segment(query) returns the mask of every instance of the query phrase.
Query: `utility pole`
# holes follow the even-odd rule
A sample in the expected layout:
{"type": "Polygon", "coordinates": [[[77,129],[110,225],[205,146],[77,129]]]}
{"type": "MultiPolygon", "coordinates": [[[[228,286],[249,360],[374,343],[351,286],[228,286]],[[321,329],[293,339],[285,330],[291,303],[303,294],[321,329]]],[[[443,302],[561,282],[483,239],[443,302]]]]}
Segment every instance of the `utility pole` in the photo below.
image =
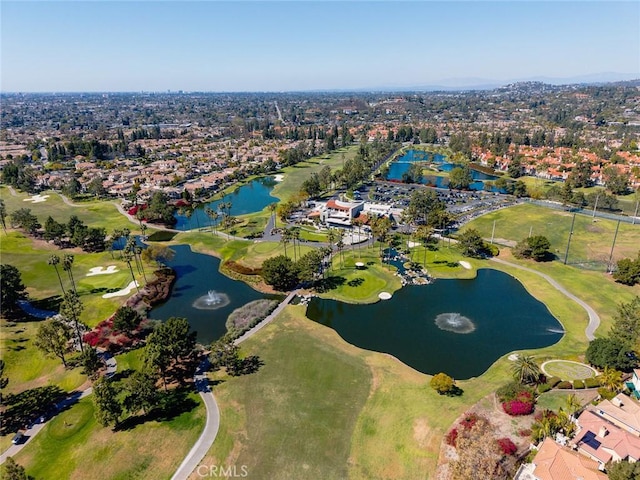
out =
{"type": "Polygon", "coordinates": [[[496,220],[494,220],[493,223],[492,233],[491,238],[491,242],[489,243],[493,244],[494,242],[494,236],[495,232],[496,220]]]}
{"type": "Polygon", "coordinates": [[[635,225],[635,221],[638,213],[638,208],[640,204],[640,198],[638,201],[637,199],[635,211],[632,221],[632,224],[635,225]]]}
{"type": "Polygon", "coordinates": [[[609,259],[607,266],[607,270],[609,274],[613,271],[612,260],[615,245],[619,228],[621,220],[618,220],[614,236],[610,254],[609,259]]]}
{"type": "Polygon", "coordinates": [[[592,218],[595,218],[597,206],[600,194],[600,192],[598,192],[594,205],[593,213],[592,218]]]}
{"type": "Polygon", "coordinates": [[[565,266],[567,263],[569,251],[571,240],[573,233],[574,224],[576,215],[576,213],[573,214],[572,222],[569,234],[568,241],[565,254],[564,262],[565,266]]]}

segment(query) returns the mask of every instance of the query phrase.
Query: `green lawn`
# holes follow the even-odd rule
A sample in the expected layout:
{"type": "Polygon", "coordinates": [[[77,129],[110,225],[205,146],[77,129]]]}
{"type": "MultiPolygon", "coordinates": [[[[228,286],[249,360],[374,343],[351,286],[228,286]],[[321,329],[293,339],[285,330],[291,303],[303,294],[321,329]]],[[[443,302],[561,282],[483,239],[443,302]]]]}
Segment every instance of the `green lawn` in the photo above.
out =
{"type": "MultiPolygon", "coordinates": [[[[126,263],[118,257],[117,252],[114,259],[110,252],[88,253],[73,249],[74,261],[72,270],[77,290],[85,307],[80,320],[92,327],[111,315],[127,297],[101,298],[104,293],[125,288],[132,280],[131,273],[126,263]],[[118,268],[115,274],[87,276],[91,268],[101,266],[105,268],[113,264],[118,268]]],[[[6,234],[0,232],[0,241],[2,245],[2,262],[16,266],[19,270],[31,300],[41,300],[61,295],[61,288],[55,269],[47,263],[50,256],[55,253],[61,258],[69,250],[62,250],[43,241],[34,242],[33,239],[18,231],[10,231],[6,234]]],[[[65,289],[70,288],[71,282],[59,264],[58,269],[65,289]]],[[[142,275],[138,273],[134,265],[134,273],[141,286],[145,283],[142,275]]],[[[145,264],[145,275],[150,279],[154,268],[145,264]]]]}
{"type": "Polygon", "coordinates": [[[65,391],[71,391],[77,388],[86,381],[86,376],[80,373],[80,368],[68,369],[64,368],[61,361],[56,357],[47,357],[32,344],[34,340],[40,321],[10,323],[2,319],[0,325],[2,332],[2,341],[1,356],[5,363],[4,375],[9,378],[9,382],[4,393],[17,393],[28,389],[50,384],[57,385],[65,391]]]}
{"type": "Polygon", "coordinates": [[[36,478],[57,479],[69,478],[80,479],[155,479],[170,478],[199,435],[204,425],[204,409],[199,396],[191,394],[189,398],[195,403],[194,408],[171,419],[163,422],[149,421],[128,430],[114,432],[111,428],[104,428],[97,423],[94,416],[94,408],[91,397],[84,399],[69,409],[56,416],[14,459],[25,467],[28,474],[36,478]]]}
{"type": "Polygon", "coordinates": [[[596,372],[588,366],[584,364],[580,364],[563,360],[548,361],[544,366],[545,372],[550,376],[558,377],[563,380],[570,381],[581,379],[592,378],[596,376],[596,372]]]}
{"type": "MultiPolygon", "coordinates": [[[[474,228],[486,239],[491,239],[495,220],[495,231],[494,236],[496,243],[517,242],[530,235],[543,235],[549,239],[552,251],[560,262],[564,261],[573,215],[572,213],[555,210],[531,204],[523,204],[516,206],[491,212],[468,223],[463,229],[474,228]]],[[[602,270],[609,258],[617,224],[616,221],[600,218],[595,223],[590,215],[576,215],[567,263],[578,265],[583,264],[588,268],[598,268],[602,270]]],[[[640,225],[621,223],[616,241],[613,259],[615,261],[627,257],[635,258],[638,254],[640,242],[640,225]]]]}
{"type": "Polygon", "coordinates": [[[325,276],[330,279],[338,279],[343,283],[334,288],[319,295],[325,298],[330,298],[351,303],[372,303],[379,300],[378,294],[384,291],[392,293],[401,288],[401,283],[394,266],[382,265],[379,257],[377,248],[362,248],[353,250],[343,250],[344,260],[339,253],[335,253],[332,262],[332,268],[326,272],[325,276]],[[355,262],[361,262],[366,265],[361,269],[355,267],[355,262]]]}
{"type": "MultiPolygon", "coordinates": [[[[220,434],[202,465],[223,464],[247,467],[249,478],[281,479],[306,478],[347,479],[351,433],[355,427],[359,412],[366,401],[371,387],[371,375],[365,362],[360,358],[345,353],[343,349],[327,343],[321,343],[301,325],[298,315],[295,320],[284,314],[277,327],[269,326],[260,337],[255,337],[242,346],[243,353],[259,355],[264,364],[257,373],[239,378],[230,378],[213,388],[223,412],[220,434]]],[[[301,311],[301,307],[288,307],[291,309],[301,311]]]]}
{"type": "Polygon", "coordinates": [[[561,409],[567,410],[567,397],[572,394],[576,396],[583,406],[587,404],[598,396],[597,390],[591,390],[583,391],[585,390],[570,391],[554,390],[541,394],[537,401],[537,409],[548,409],[557,412],[561,409]]]}
{"type": "Polygon", "coordinates": [[[293,166],[283,168],[280,173],[284,175],[283,181],[278,183],[274,188],[271,194],[282,201],[286,201],[299,192],[303,182],[314,172],[319,172],[323,167],[328,165],[333,170],[340,169],[344,161],[354,157],[359,149],[357,145],[341,148],[329,154],[313,158],[297,164],[293,166]]]}
{"type": "Polygon", "coordinates": [[[52,191],[46,191],[41,194],[50,196],[42,203],[33,203],[24,200],[32,196],[18,191],[16,196],[11,195],[7,187],[1,186],[0,191],[0,197],[4,200],[8,215],[21,208],[31,209],[32,214],[36,215],[43,226],[49,215],[59,222],[66,224],[71,216],[75,215],[88,225],[93,227],[104,228],[110,233],[116,228],[128,228],[135,233],[139,228],[118,212],[114,204],[115,200],[78,202],[75,207],[65,204],[59,195],[52,191]]]}

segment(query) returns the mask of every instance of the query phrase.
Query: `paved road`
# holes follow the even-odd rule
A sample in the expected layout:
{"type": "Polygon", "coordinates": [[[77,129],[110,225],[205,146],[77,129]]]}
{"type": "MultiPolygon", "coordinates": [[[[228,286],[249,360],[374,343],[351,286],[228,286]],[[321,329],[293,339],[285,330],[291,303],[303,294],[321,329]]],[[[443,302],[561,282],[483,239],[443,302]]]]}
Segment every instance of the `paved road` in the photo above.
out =
{"type": "MultiPolygon", "coordinates": [[[[194,377],[196,388],[205,404],[207,417],[205,427],[202,433],[173,476],[171,480],[186,480],[197,467],[200,463],[214,442],[218,432],[220,423],[220,414],[218,405],[208,383],[206,372],[208,368],[208,359],[200,364],[194,377]]],[[[234,341],[236,345],[251,337],[258,331],[273,320],[293,298],[299,290],[295,290],[286,297],[270,315],[239,338],[234,341]]]]}
{"type": "Polygon", "coordinates": [[[194,378],[196,388],[204,402],[206,409],[206,423],[203,431],[197,441],[187,455],[172,477],[172,480],[186,480],[202,460],[215,440],[219,429],[220,421],[220,412],[214,396],[209,386],[206,374],[209,365],[208,358],[199,365],[194,378]]]}
{"type": "MultiPolygon", "coordinates": [[[[24,439],[20,444],[12,445],[0,455],[0,465],[4,463],[8,457],[13,457],[33,439],[44,427],[49,420],[55,416],[54,414],[45,421],[41,423],[36,422],[24,431],[24,439]]],[[[74,404],[92,393],[92,386],[81,391],[73,392],[60,402],[56,404],[55,409],[56,413],[62,412],[74,404]]],[[[117,369],[117,364],[115,359],[110,353],[104,353],[102,356],[106,366],[106,371],[105,376],[110,377],[114,375],[117,369]]]]}
{"type": "Polygon", "coordinates": [[[530,272],[539,275],[549,282],[553,287],[585,309],[589,317],[589,322],[585,330],[586,337],[590,342],[596,338],[594,334],[600,323],[600,316],[586,303],[568,291],[559,283],[548,275],[527,267],[508,262],[498,258],[491,258],[492,261],[530,272]]]}

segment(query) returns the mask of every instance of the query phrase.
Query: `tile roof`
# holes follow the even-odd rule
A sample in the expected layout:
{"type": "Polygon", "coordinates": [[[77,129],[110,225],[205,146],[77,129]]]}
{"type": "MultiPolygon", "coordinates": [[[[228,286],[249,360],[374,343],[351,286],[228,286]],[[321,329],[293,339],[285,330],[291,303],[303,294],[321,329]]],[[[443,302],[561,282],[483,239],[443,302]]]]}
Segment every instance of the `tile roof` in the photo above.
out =
{"type": "Polygon", "coordinates": [[[549,438],[545,438],[533,461],[535,466],[534,473],[535,477],[539,480],[574,480],[578,479],[587,480],[607,480],[607,475],[599,471],[597,462],[559,445],[549,438]]]}

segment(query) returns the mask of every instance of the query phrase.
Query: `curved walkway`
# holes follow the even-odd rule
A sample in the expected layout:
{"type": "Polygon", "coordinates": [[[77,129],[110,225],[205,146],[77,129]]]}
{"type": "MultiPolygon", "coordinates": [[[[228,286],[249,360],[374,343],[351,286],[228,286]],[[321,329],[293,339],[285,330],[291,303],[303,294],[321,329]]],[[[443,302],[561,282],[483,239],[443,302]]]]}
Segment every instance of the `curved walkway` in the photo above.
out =
{"type": "Polygon", "coordinates": [[[206,373],[209,363],[207,358],[197,368],[194,378],[196,388],[204,402],[206,410],[206,421],[204,429],[200,436],[174,474],[171,478],[173,480],[186,480],[202,460],[208,451],[216,437],[219,429],[220,421],[220,414],[218,406],[214,396],[210,388],[206,373]]]}
{"type": "MultiPolygon", "coordinates": [[[[206,374],[209,364],[208,359],[205,359],[199,366],[194,377],[195,386],[204,402],[206,410],[206,421],[204,429],[200,436],[170,480],[187,480],[191,473],[195,470],[211,447],[214,442],[218,432],[220,424],[220,411],[208,381],[206,374]]],[[[237,345],[254,335],[258,331],[271,322],[289,303],[298,292],[298,290],[294,290],[281,302],[271,314],[243,335],[233,342],[237,345]]]]}
{"type": "Polygon", "coordinates": [[[600,318],[593,308],[583,301],[568,291],[560,284],[558,282],[548,275],[527,267],[512,263],[498,258],[493,257],[489,260],[505,265],[527,271],[539,275],[550,283],[553,287],[585,309],[589,317],[589,321],[584,333],[590,342],[596,338],[594,334],[600,323],[600,318]]]}
{"type": "MultiPolygon", "coordinates": [[[[22,442],[18,444],[13,444],[6,450],[0,454],[0,465],[4,463],[8,457],[13,457],[27,445],[44,427],[48,421],[55,417],[55,414],[43,421],[36,421],[23,432],[24,436],[22,442]]],[[[80,391],[73,392],[55,405],[56,414],[61,412],[92,393],[92,386],[80,391]]],[[[115,373],[117,369],[117,364],[115,359],[110,353],[103,353],[102,355],[106,368],[105,377],[112,377],[115,373]]]]}

